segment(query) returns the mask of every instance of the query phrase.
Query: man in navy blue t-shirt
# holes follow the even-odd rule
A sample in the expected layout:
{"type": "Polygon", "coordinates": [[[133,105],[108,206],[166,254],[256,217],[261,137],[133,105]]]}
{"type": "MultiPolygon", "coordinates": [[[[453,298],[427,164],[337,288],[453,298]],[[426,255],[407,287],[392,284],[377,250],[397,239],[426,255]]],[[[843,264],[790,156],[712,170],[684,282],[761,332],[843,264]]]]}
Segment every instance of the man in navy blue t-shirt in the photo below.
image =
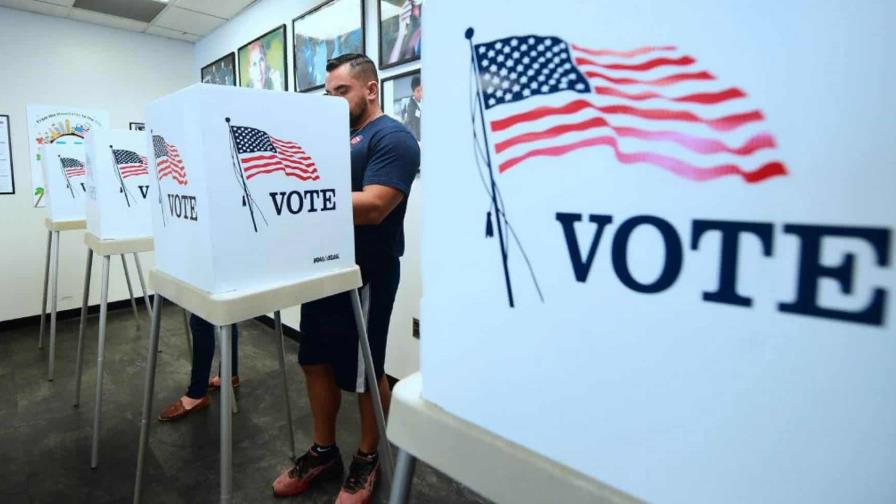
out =
{"type": "MultiPolygon", "coordinates": [[[[410,131],[399,122],[383,114],[379,104],[379,83],[376,67],[370,59],[360,54],[345,54],[328,62],[326,88],[327,94],[345,98],[349,103],[351,136],[352,203],[355,228],[356,261],[360,267],[364,283],[362,294],[368,305],[367,328],[380,393],[386,408],[391,396],[384,369],[387,333],[400,275],[399,257],[404,253],[403,223],[412,183],[420,163],[419,145],[410,131]]],[[[275,495],[290,496],[302,493],[316,481],[342,475],[343,465],[335,437],[335,425],[342,390],[358,393],[361,422],[361,441],[337,500],[338,504],[361,504],[369,501],[376,481],[379,435],[371,395],[366,386],[364,363],[359,354],[358,338],[349,294],[341,294],[303,305],[301,315],[302,338],[298,358],[306,378],[309,400],[314,421],[314,444],[293,466],[282,473],[273,484],[275,495]]]]}

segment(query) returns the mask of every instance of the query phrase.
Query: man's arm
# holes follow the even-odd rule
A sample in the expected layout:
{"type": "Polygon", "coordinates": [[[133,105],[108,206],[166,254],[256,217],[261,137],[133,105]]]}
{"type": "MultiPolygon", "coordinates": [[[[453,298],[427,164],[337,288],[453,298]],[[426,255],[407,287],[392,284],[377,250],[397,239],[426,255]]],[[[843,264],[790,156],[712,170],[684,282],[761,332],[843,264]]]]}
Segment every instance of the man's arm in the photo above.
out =
{"type": "Polygon", "coordinates": [[[394,188],[382,185],[372,184],[364,187],[362,191],[358,192],[352,192],[352,200],[354,223],[356,225],[378,225],[400,204],[404,197],[402,192],[394,188]]]}

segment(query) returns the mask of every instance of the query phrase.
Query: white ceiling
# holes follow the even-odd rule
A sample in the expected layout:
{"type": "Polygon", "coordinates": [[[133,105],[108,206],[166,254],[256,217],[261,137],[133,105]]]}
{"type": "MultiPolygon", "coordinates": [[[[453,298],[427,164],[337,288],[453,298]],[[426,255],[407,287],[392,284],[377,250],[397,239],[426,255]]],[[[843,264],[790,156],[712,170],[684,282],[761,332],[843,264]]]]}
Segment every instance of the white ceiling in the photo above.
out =
{"type": "Polygon", "coordinates": [[[82,21],[132,31],[193,42],[200,39],[256,1],[257,0],[169,0],[165,8],[149,23],[74,7],[75,0],[0,0],[0,6],[82,21]]]}

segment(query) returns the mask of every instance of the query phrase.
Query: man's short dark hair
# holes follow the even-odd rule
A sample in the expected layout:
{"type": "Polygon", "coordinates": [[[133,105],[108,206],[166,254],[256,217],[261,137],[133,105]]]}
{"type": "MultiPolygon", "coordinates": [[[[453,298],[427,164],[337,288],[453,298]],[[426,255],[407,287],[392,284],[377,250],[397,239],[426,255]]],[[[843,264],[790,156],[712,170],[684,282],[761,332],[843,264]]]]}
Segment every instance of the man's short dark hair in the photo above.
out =
{"type": "Polygon", "coordinates": [[[414,75],[411,80],[411,90],[414,91],[419,87],[421,86],[421,79],[419,75],[414,75]]]}
{"type": "Polygon", "coordinates": [[[328,61],[326,67],[328,73],[345,65],[349,65],[350,71],[350,75],[355,78],[367,82],[379,80],[376,66],[370,58],[362,54],[354,53],[346,53],[328,61]]]}

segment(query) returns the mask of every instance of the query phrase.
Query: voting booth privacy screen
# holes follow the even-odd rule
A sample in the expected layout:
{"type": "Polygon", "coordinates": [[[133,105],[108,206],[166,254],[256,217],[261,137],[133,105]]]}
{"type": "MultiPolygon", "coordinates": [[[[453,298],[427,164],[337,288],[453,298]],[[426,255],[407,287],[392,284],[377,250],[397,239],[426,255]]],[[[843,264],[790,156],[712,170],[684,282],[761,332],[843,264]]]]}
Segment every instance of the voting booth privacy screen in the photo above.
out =
{"type": "Polygon", "coordinates": [[[148,169],[147,144],[144,132],[122,130],[100,129],[92,132],[86,143],[86,156],[88,176],[86,208],[88,231],[101,239],[127,239],[151,236],[152,232],[149,199],[150,178],[148,169]]]}
{"type": "Polygon", "coordinates": [[[347,102],[329,97],[196,84],[147,105],[146,124],[151,184],[149,197],[152,210],[157,269],[208,292],[218,293],[239,289],[254,289],[302,280],[353,267],[354,261],[347,102]]]}
{"type": "Polygon", "coordinates": [[[658,503],[739,502],[896,502],[896,303],[893,241],[896,176],[896,99],[893,94],[896,5],[889,2],[726,2],[568,1],[509,4],[463,0],[427,4],[427,99],[423,240],[422,369],[424,397],[450,412],[637,497],[658,503]]]}
{"type": "Polygon", "coordinates": [[[85,162],[85,146],[81,141],[61,142],[41,146],[39,151],[41,160],[42,173],[45,181],[48,212],[48,217],[52,220],[58,221],[71,220],[82,220],[86,218],[85,204],[87,187],[87,174],[85,162]]]}

